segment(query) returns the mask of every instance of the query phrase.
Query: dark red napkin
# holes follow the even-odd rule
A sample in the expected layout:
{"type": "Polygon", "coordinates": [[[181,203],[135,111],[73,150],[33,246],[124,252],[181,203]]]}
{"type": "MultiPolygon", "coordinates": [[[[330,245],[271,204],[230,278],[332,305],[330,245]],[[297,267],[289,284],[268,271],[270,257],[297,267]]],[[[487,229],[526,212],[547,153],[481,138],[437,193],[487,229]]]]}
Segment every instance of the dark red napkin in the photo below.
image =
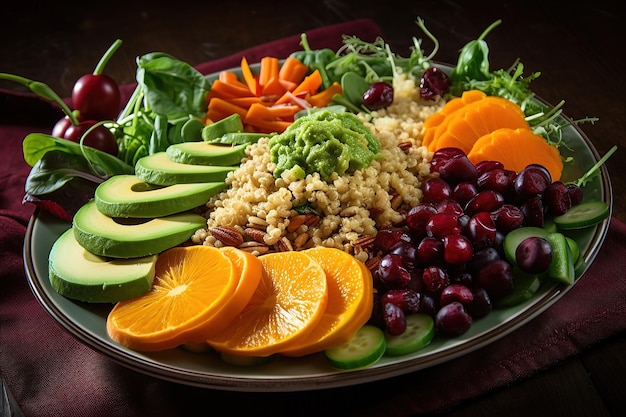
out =
{"type": "MultiPolygon", "coordinates": [[[[606,241],[591,268],[563,298],[535,319],[509,335],[483,348],[451,361],[430,368],[382,381],[335,389],[280,393],[254,393],[219,391],[181,385],[147,376],[121,366],[82,344],[58,325],[43,309],[30,291],[24,272],[22,249],[27,223],[33,211],[31,206],[21,204],[24,184],[29,168],[22,159],[21,142],[25,134],[36,131],[49,132],[59,113],[47,103],[30,96],[0,93],[0,163],[0,370],[27,417],[54,416],[172,416],[195,415],[195,409],[207,414],[226,409],[229,415],[316,416],[325,414],[353,416],[403,416],[442,411],[475,397],[531,376],[576,354],[596,343],[626,329],[626,224],[613,218],[606,241]],[[23,114],[33,114],[38,118],[23,118],[23,114]]],[[[339,48],[342,34],[353,34],[367,40],[381,34],[379,29],[372,21],[362,20],[314,30],[307,34],[313,48],[339,48]]],[[[223,59],[197,66],[204,74],[237,66],[243,54],[252,62],[267,54],[283,57],[298,48],[299,35],[257,47],[223,59]]]]}

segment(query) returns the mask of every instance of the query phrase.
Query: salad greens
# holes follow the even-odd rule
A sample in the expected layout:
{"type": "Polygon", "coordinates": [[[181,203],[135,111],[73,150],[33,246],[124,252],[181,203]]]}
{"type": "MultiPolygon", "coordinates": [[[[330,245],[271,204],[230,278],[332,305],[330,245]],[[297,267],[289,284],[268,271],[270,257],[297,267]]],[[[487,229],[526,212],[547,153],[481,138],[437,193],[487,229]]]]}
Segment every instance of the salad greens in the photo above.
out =
{"type": "Polygon", "coordinates": [[[138,86],[118,118],[116,132],[120,149],[119,157],[126,162],[134,165],[138,159],[149,154],[165,150],[170,144],[179,143],[185,140],[201,140],[201,119],[205,116],[207,108],[206,95],[210,88],[208,80],[192,66],[165,53],[156,52],[143,55],[137,59],[137,76],[138,86]],[[183,132],[191,135],[186,137],[183,132]]]}

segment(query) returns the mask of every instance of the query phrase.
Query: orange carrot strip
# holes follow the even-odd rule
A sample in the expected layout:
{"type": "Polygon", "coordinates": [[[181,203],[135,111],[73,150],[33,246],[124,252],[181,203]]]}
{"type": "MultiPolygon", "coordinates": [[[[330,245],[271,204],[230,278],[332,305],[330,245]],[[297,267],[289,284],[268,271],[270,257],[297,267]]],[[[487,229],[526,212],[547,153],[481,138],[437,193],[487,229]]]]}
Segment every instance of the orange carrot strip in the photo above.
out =
{"type": "Polygon", "coordinates": [[[249,89],[246,85],[242,83],[236,84],[227,83],[222,81],[218,79],[219,80],[214,81],[211,87],[211,91],[219,97],[226,99],[230,98],[239,97],[248,97],[253,95],[249,89]]]}
{"type": "Polygon", "coordinates": [[[281,133],[288,127],[293,123],[288,121],[270,120],[255,120],[254,123],[250,123],[249,125],[255,127],[255,131],[263,133],[281,133]]]}
{"type": "MultiPolygon", "coordinates": [[[[304,80],[292,91],[293,95],[297,95],[301,93],[306,93],[315,94],[319,88],[322,84],[322,80],[321,75],[317,69],[311,74],[303,79],[304,80]]],[[[290,96],[288,94],[284,94],[279,100],[277,100],[276,104],[280,104],[285,103],[290,101],[290,96]]]]}
{"type": "Polygon", "coordinates": [[[258,79],[254,77],[254,76],[245,57],[242,57],[241,64],[242,75],[249,89],[253,95],[257,95],[258,90],[257,86],[258,82],[258,79]]]}
{"type": "Polygon", "coordinates": [[[236,74],[230,71],[221,71],[218,78],[221,82],[230,83],[234,84],[237,83],[241,83],[238,78],[236,74]]]}
{"type": "Polygon", "coordinates": [[[254,104],[250,106],[244,119],[244,123],[254,124],[255,121],[260,120],[277,120],[275,119],[285,120],[285,118],[292,120],[295,113],[302,109],[299,106],[291,105],[265,106],[261,104],[254,104]]]}
{"type": "Polygon", "coordinates": [[[298,83],[292,82],[288,80],[282,79],[279,78],[279,81],[283,86],[286,92],[287,91],[293,91],[298,85],[298,83]]]}
{"type": "Polygon", "coordinates": [[[250,107],[252,104],[257,103],[264,105],[263,102],[260,97],[252,96],[248,97],[239,97],[227,99],[230,103],[246,109],[250,107]]]}
{"type": "Polygon", "coordinates": [[[335,82],[326,89],[320,92],[309,97],[307,101],[314,106],[319,108],[326,107],[330,102],[335,94],[342,94],[342,88],[340,83],[335,82]]]}
{"type": "MultiPolygon", "coordinates": [[[[233,104],[226,100],[216,97],[211,100],[208,104],[208,110],[216,113],[230,115],[235,113],[239,114],[242,119],[244,119],[247,113],[247,109],[233,104]]],[[[213,120],[213,117],[208,116],[213,120]]]]}
{"type": "Polygon", "coordinates": [[[262,87],[266,85],[270,80],[274,78],[278,78],[279,72],[279,62],[278,58],[272,57],[263,57],[260,64],[259,83],[262,87]]]}
{"type": "Polygon", "coordinates": [[[278,98],[281,96],[287,91],[281,82],[279,78],[275,77],[270,79],[264,85],[263,83],[262,89],[261,96],[265,97],[270,96],[275,96],[273,97],[278,98]]]}
{"type": "Polygon", "coordinates": [[[304,64],[298,59],[294,57],[289,57],[285,59],[285,60],[279,71],[279,78],[286,81],[297,84],[301,83],[304,78],[309,70],[308,66],[304,64]]]}

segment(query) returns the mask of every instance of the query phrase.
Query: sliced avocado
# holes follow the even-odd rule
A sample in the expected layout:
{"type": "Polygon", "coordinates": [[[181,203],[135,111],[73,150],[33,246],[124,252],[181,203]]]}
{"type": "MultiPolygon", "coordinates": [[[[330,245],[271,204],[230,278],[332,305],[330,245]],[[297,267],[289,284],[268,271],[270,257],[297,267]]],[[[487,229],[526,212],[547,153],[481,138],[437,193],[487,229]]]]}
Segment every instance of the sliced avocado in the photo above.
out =
{"type": "Polygon", "coordinates": [[[146,183],[134,175],[115,175],[102,183],[96,188],[94,199],[98,210],[109,217],[138,218],[148,218],[161,217],[186,211],[203,205],[214,195],[226,188],[226,184],[222,182],[179,184],[167,186],[162,186],[146,183]]]}
{"type": "Polygon", "coordinates": [[[233,114],[220,120],[216,121],[205,126],[202,131],[201,134],[203,140],[208,141],[218,138],[227,133],[240,132],[244,130],[243,123],[239,114],[233,112],[233,114]]]}
{"type": "Polygon", "coordinates": [[[171,145],[166,149],[166,153],[169,159],[175,162],[184,164],[203,165],[219,165],[217,166],[239,165],[245,154],[245,150],[248,144],[233,146],[212,144],[204,142],[187,142],[171,145]]]}
{"type": "Polygon", "coordinates": [[[52,287],[60,294],[68,298],[85,302],[100,303],[113,303],[139,296],[150,290],[155,274],[156,255],[130,259],[111,259],[95,255],[81,246],[76,240],[71,227],[59,237],[54,243],[49,256],[49,277],[52,287]]]}
{"type": "Polygon", "coordinates": [[[169,159],[166,152],[162,151],[140,158],[135,165],[135,175],[140,179],[145,182],[157,185],[171,185],[188,183],[209,182],[215,182],[224,181],[228,173],[236,169],[236,166],[210,166],[204,165],[182,164],[169,159]]]}
{"type": "Polygon", "coordinates": [[[79,244],[89,251],[97,255],[118,258],[134,258],[157,254],[165,250],[178,245],[189,239],[197,229],[205,226],[206,219],[202,216],[191,212],[179,213],[152,219],[125,219],[109,217],[99,211],[93,199],[79,209],[73,219],[73,229],[75,237],[79,244]]]}

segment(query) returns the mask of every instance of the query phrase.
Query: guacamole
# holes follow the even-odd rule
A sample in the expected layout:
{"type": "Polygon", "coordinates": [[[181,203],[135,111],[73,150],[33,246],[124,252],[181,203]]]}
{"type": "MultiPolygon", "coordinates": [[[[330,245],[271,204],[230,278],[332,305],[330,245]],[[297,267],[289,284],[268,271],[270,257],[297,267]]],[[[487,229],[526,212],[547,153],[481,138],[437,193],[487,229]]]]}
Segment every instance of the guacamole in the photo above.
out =
{"type": "Polygon", "coordinates": [[[273,162],[277,164],[274,176],[279,178],[283,172],[291,170],[298,178],[302,178],[311,173],[318,172],[322,180],[328,180],[335,171],[340,175],[367,167],[378,156],[381,146],[380,142],[355,114],[346,112],[340,113],[327,110],[321,110],[299,118],[282,133],[274,136],[269,141],[270,153],[273,162]]]}

